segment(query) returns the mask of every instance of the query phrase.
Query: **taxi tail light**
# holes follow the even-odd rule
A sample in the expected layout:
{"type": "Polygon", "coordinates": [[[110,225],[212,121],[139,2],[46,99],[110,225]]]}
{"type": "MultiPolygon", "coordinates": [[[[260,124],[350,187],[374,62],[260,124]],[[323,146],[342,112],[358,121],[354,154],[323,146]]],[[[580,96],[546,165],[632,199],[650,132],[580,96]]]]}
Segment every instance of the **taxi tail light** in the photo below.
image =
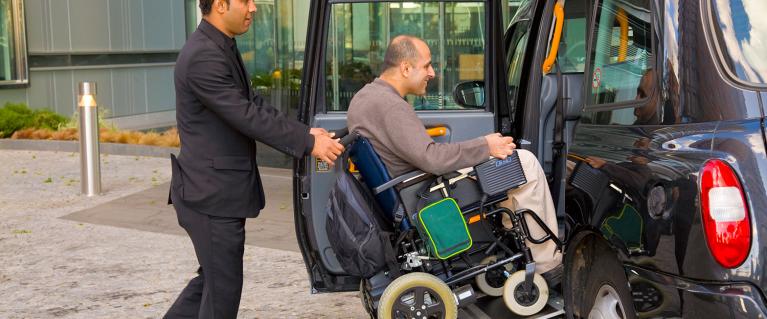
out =
{"type": "Polygon", "coordinates": [[[706,238],[709,249],[716,261],[725,268],[734,268],[742,264],[748,256],[751,244],[751,228],[748,207],[741,183],[731,166],[720,160],[708,160],[702,170],[700,180],[701,212],[706,238]]]}

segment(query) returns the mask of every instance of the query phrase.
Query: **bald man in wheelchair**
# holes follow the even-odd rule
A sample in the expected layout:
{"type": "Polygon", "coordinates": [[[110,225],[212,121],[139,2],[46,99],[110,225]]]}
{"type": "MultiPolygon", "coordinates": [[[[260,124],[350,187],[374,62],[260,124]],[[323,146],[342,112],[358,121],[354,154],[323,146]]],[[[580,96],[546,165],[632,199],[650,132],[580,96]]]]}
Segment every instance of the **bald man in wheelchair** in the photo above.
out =
{"type": "MultiPolygon", "coordinates": [[[[490,157],[503,159],[517,151],[527,183],[508,192],[508,199],[500,205],[511,210],[528,209],[535,212],[556,237],[558,229],[555,209],[545,175],[536,157],[529,151],[517,149],[512,138],[495,133],[458,143],[436,143],[428,134],[413,108],[404,98],[409,95],[425,96],[428,82],[436,76],[432,67],[430,49],[424,41],[415,37],[403,35],[393,38],[385,53],[384,66],[380,76],[357,92],[351,101],[347,118],[347,126],[350,132],[355,131],[369,140],[393,178],[417,169],[436,175],[441,175],[485,162],[490,157]]],[[[555,243],[550,240],[540,244],[527,242],[536,263],[536,272],[542,274],[552,287],[561,281],[562,270],[561,265],[562,256],[555,243]]],[[[547,234],[536,223],[528,220],[530,235],[534,238],[539,238],[547,234]]]]}

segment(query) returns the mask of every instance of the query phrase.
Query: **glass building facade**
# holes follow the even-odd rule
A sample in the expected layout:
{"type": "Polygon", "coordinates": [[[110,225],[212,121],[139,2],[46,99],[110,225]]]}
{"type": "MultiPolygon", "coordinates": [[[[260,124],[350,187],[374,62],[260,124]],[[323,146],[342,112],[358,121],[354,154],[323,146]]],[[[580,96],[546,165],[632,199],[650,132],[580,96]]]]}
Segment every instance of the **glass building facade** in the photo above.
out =
{"type": "MultiPolygon", "coordinates": [[[[345,111],[351,98],[358,89],[378,75],[386,46],[392,37],[401,34],[415,35],[425,39],[431,48],[435,67],[439,71],[436,79],[429,84],[427,97],[412,101],[417,109],[448,109],[456,106],[446,95],[458,81],[483,79],[483,36],[471,25],[484,24],[484,6],[468,1],[460,3],[437,3],[393,2],[373,4],[365,3],[351,3],[333,7],[331,31],[327,48],[330,60],[326,61],[327,93],[332,105],[328,106],[328,111],[345,111]]],[[[253,84],[258,93],[270,98],[272,105],[290,114],[295,114],[298,104],[298,98],[302,73],[309,12],[311,0],[256,0],[257,10],[250,30],[236,39],[253,84]]],[[[197,0],[186,0],[188,33],[193,32],[197,22],[191,23],[195,13],[199,15],[197,0]]],[[[507,8],[503,13],[504,26],[508,24],[522,0],[509,0],[507,8]]]]}
{"type": "MultiPolygon", "coordinates": [[[[201,18],[197,0],[0,0],[0,107],[8,102],[26,104],[33,108],[46,108],[69,117],[76,111],[75,90],[79,81],[96,81],[99,87],[98,105],[119,128],[140,129],[172,126],[175,122],[175,97],[173,87],[173,69],[176,57],[185,40],[196,28],[201,18]]],[[[448,109],[456,107],[448,94],[457,81],[483,78],[483,33],[484,7],[470,0],[461,3],[407,2],[350,3],[334,6],[325,67],[327,75],[326,94],[331,102],[325,106],[327,111],[345,111],[354,92],[379,74],[386,45],[392,37],[401,34],[411,34],[424,38],[432,49],[437,78],[429,84],[427,97],[410,100],[418,109],[448,109]]],[[[236,40],[255,89],[276,107],[292,116],[296,114],[298,104],[311,0],[256,0],[257,9],[251,29],[236,40]]],[[[271,158],[261,162],[274,166],[289,166],[291,160],[270,150],[262,153],[271,158]]],[[[503,14],[506,26],[521,1],[508,0],[508,9],[503,14]]]]}
{"type": "Polygon", "coordinates": [[[24,85],[28,83],[28,67],[26,61],[26,56],[27,52],[24,18],[24,8],[22,0],[0,0],[0,85],[7,86],[11,86],[24,85]]]}

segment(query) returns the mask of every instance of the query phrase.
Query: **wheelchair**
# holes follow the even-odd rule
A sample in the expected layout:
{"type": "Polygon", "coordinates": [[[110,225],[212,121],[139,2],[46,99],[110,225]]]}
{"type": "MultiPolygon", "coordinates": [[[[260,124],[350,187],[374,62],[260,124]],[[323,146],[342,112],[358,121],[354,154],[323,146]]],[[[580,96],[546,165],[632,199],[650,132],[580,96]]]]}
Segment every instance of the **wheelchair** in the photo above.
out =
{"type": "Polygon", "coordinates": [[[339,136],[347,147],[348,157],[361,180],[374,196],[386,222],[392,225],[391,243],[396,260],[389,268],[369,278],[361,278],[360,295],[364,308],[372,318],[457,318],[458,308],[474,302],[483,295],[503,298],[504,303],[513,313],[524,316],[536,314],[544,308],[548,301],[548,285],[541,275],[534,273],[535,262],[525,240],[538,244],[553,240],[561,250],[562,243],[535,213],[529,210],[512,211],[498,204],[507,199],[507,191],[526,183],[516,152],[505,160],[492,159],[476,166],[469,172],[459,172],[438,176],[419,171],[414,171],[395,178],[390,177],[386,168],[368,140],[354,132],[343,131],[339,136]],[[452,198],[460,209],[459,214],[470,237],[469,247],[448,256],[442,256],[435,250],[434,239],[422,219],[425,205],[452,198]],[[542,238],[530,238],[526,216],[530,216],[546,233],[542,238]]]}

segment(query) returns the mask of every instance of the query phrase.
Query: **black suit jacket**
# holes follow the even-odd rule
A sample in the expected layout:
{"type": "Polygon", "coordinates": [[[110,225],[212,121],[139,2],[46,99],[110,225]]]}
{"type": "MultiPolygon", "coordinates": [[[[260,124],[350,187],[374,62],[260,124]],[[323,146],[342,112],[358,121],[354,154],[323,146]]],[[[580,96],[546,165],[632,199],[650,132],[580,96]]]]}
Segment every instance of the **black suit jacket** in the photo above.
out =
{"type": "Polygon", "coordinates": [[[225,217],[256,217],[265,204],[263,190],[257,167],[255,139],[297,158],[310,153],[314,142],[308,126],[289,118],[268,104],[250,88],[247,73],[233,50],[234,41],[203,19],[196,31],[191,35],[179,54],[175,67],[176,115],[181,144],[180,153],[177,160],[172,157],[172,173],[171,192],[176,203],[202,213],[225,217]]]}

